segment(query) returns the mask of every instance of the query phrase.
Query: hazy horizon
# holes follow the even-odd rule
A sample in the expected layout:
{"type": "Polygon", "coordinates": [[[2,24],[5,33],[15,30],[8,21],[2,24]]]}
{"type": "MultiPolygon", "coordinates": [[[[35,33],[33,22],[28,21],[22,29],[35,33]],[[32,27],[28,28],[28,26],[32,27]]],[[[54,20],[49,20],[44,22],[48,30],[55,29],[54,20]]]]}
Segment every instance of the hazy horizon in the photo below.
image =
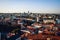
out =
{"type": "Polygon", "coordinates": [[[21,13],[26,12],[27,14],[28,11],[34,13],[60,13],[60,0],[0,0],[0,13],[21,13]]]}

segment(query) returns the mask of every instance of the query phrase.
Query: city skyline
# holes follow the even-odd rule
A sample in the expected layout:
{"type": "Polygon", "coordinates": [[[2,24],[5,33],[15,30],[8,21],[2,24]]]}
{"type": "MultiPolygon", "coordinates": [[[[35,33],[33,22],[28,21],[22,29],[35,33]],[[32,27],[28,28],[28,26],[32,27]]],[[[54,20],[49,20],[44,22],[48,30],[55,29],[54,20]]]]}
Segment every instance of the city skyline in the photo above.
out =
{"type": "Polygon", "coordinates": [[[39,13],[60,13],[60,0],[0,0],[0,13],[20,13],[27,12],[30,11],[28,12],[39,13]]]}

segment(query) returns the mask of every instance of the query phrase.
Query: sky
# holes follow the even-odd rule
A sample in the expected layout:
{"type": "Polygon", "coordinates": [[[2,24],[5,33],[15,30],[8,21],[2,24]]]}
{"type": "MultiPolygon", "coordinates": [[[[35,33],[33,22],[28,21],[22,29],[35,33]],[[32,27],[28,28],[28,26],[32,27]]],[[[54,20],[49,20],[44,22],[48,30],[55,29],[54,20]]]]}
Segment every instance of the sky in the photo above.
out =
{"type": "Polygon", "coordinates": [[[27,12],[30,11],[28,12],[39,13],[60,13],[60,0],[0,0],[0,13],[20,13],[27,12]]]}

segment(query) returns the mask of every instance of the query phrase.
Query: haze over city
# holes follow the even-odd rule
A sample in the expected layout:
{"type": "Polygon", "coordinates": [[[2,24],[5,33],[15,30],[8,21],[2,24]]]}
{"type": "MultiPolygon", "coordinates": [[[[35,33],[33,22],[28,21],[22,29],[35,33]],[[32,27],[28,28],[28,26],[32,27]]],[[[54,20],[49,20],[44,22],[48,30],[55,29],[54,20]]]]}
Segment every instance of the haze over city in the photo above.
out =
{"type": "Polygon", "coordinates": [[[0,0],[0,40],[60,40],[60,0],[0,0]]]}
{"type": "Polygon", "coordinates": [[[0,0],[0,13],[21,13],[31,11],[29,12],[38,13],[60,13],[60,0],[0,0]]]}

